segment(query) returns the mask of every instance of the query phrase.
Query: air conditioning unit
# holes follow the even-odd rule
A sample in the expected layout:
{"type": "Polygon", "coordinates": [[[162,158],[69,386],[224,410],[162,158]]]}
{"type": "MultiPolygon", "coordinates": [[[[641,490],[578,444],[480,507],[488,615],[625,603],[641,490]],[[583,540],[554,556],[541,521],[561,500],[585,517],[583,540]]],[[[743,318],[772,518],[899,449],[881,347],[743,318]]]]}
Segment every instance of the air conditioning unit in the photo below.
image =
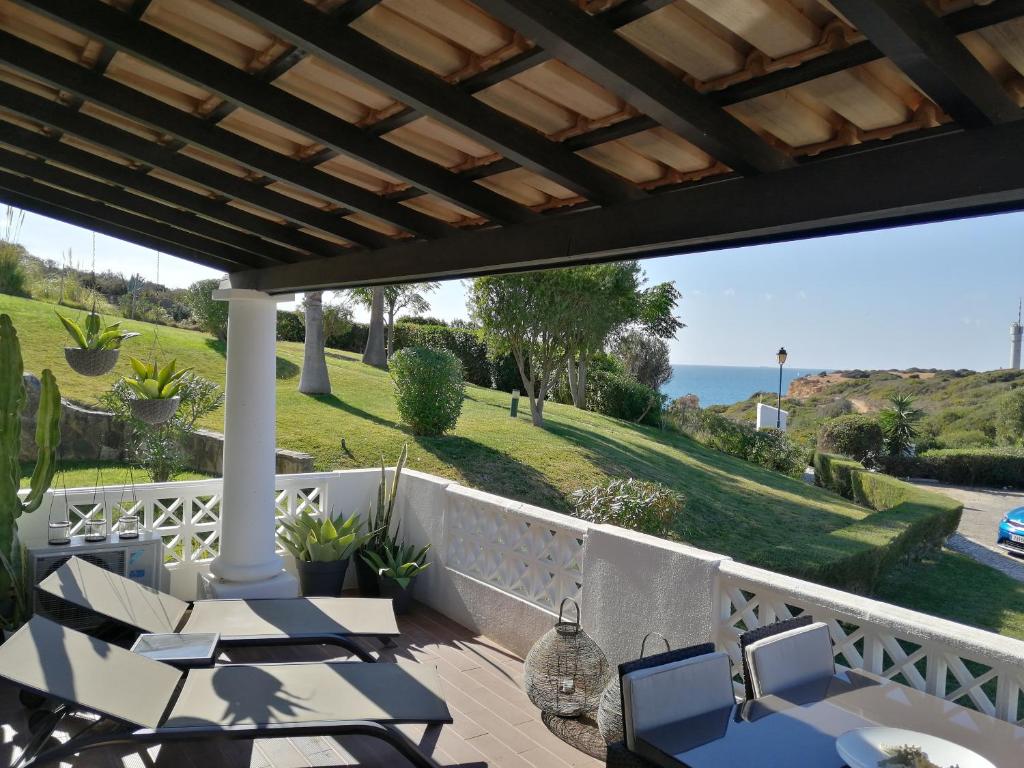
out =
{"type": "MultiPolygon", "coordinates": [[[[164,545],[159,535],[143,531],[138,538],[120,540],[116,534],[101,542],[88,542],[81,536],[75,536],[67,545],[26,545],[26,560],[33,587],[75,555],[102,568],[158,590],[165,591],[169,582],[169,575],[164,565],[164,545]]],[[[94,612],[74,605],[40,590],[34,589],[34,612],[48,617],[68,627],[83,630],[95,629],[107,620],[94,612]]]]}

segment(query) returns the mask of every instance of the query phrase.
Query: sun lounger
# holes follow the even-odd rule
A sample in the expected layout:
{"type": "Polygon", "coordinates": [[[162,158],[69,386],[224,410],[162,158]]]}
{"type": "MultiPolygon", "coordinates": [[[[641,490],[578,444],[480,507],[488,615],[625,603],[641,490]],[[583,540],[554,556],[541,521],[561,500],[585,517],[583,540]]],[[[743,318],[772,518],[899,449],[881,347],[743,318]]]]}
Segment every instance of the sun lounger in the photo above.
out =
{"type": "Polygon", "coordinates": [[[199,600],[191,604],[101,568],[77,557],[72,557],[38,584],[38,588],[49,594],[145,633],[220,633],[220,646],[330,644],[344,647],[364,661],[375,661],[374,657],[353,639],[359,637],[377,637],[386,642],[399,633],[391,601],[387,599],[357,598],[314,598],[244,600],[232,599],[199,600]]]}
{"type": "Polygon", "coordinates": [[[0,676],[27,690],[47,697],[51,704],[42,717],[35,717],[32,737],[16,768],[54,762],[92,748],[120,744],[150,744],[220,739],[243,740],[320,735],[364,735],[387,741],[416,767],[437,768],[437,764],[394,726],[403,723],[435,725],[452,722],[435,668],[424,664],[366,664],[347,662],[244,664],[190,670],[186,673],[37,616],[0,646],[0,676]],[[43,752],[42,748],[65,715],[95,715],[98,719],[68,718],[84,727],[64,743],[43,752]]]}

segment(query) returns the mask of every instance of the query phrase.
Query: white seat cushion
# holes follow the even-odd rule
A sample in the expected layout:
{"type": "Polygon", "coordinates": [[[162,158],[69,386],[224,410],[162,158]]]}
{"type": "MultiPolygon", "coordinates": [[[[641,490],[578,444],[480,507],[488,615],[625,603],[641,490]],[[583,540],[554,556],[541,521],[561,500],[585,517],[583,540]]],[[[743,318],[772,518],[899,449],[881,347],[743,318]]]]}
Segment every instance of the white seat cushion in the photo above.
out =
{"type": "Polygon", "coordinates": [[[624,727],[627,746],[632,750],[635,746],[635,734],[670,723],[731,706],[735,703],[728,654],[717,652],[628,673],[622,676],[624,727]]]}
{"type": "Polygon", "coordinates": [[[749,645],[745,650],[746,663],[750,672],[752,689],[756,697],[774,694],[788,688],[831,677],[835,674],[834,654],[827,624],[818,622],[759,640],[749,645]]]}

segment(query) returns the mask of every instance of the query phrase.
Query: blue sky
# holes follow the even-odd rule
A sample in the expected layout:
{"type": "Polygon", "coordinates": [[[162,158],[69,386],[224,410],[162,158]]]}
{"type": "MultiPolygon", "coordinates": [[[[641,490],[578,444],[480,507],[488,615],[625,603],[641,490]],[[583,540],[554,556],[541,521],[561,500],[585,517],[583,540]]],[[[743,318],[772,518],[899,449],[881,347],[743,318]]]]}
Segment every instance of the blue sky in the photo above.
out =
{"type": "MultiPolygon", "coordinates": [[[[1009,324],[1016,316],[1018,298],[1024,293],[1024,215],[1019,213],[756,247],[666,257],[643,262],[650,282],[674,280],[684,296],[678,312],[687,326],[671,344],[672,362],[723,365],[770,365],[780,344],[788,347],[791,365],[803,368],[961,367],[985,370],[1006,366],[1009,353],[1009,324]]],[[[34,254],[58,260],[69,247],[80,268],[90,268],[91,232],[31,214],[27,214],[20,240],[34,254]]],[[[156,279],[156,255],[151,251],[97,234],[97,269],[140,273],[156,279]]],[[[432,314],[449,319],[466,316],[464,282],[451,280],[432,296],[432,314]]],[[[160,262],[160,281],[177,287],[218,273],[165,255],[160,262]]]]}

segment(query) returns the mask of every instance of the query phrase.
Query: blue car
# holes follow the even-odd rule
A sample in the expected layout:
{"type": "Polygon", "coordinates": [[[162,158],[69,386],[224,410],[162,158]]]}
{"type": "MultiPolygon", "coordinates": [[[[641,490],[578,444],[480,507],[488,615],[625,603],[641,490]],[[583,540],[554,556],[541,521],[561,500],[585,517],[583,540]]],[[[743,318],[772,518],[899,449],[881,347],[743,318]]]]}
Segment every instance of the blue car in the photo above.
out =
{"type": "Polygon", "coordinates": [[[1010,511],[1002,518],[999,529],[997,544],[1008,551],[1024,556],[1024,507],[1019,507],[1010,511]]]}

